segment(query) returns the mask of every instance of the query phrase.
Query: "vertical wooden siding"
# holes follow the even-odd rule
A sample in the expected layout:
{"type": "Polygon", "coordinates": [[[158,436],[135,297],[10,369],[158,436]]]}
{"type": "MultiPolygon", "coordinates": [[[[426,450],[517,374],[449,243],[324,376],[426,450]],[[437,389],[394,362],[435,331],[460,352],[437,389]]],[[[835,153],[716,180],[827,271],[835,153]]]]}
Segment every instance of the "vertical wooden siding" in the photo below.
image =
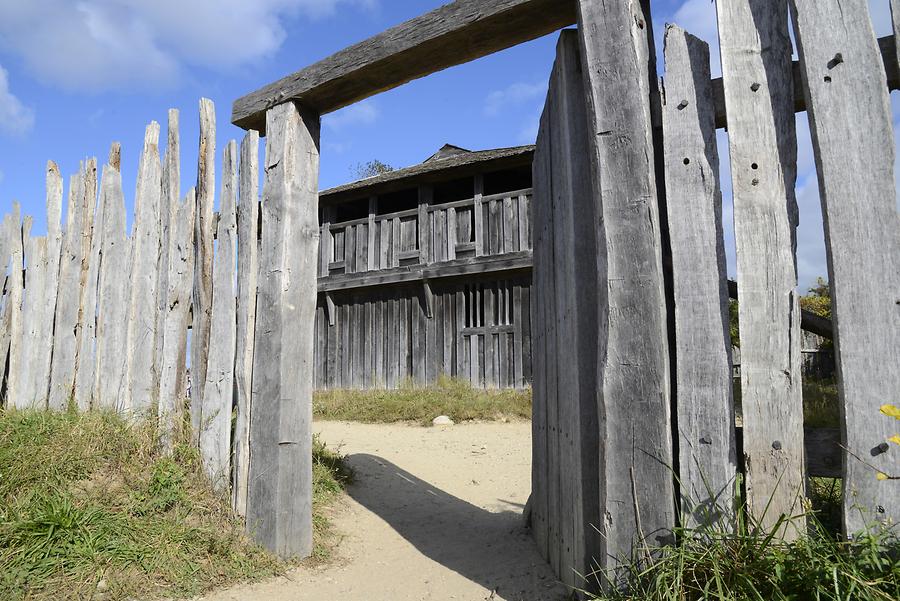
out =
{"type": "Polygon", "coordinates": [[[527,386],[531,379],[530,338],[530,280],[526,276],[513,279],[489,280],[455,284],[432,284],[434,317],[428,319],[421,285],[338,293],[333,294],[336,317],[334,326],[329,325],[327,302],[323,294],[316,312],[316,337],[315,382],[316,388],[395,388],[407,383],[433,383],[441,376],[467,379],[477,386],[495,388],[527,386]]]}

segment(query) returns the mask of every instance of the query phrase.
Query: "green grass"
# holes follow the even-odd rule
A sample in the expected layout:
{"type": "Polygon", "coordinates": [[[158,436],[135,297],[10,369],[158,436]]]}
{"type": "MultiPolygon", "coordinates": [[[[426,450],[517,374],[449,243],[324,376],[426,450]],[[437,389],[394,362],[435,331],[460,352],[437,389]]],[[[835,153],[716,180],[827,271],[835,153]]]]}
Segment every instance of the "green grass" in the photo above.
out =
{"type": "Polygon", "coordinates": [[[436,416],[447,415],[457,422],[477,420],[531,419],[531,389],[517,390],[512,389],[494,390],[476,389],[466,382],[442,377],[435,385],[423,388],[407,384],[396,390],[341,390],[319,391],[314,394],[314,414],[317,419],[371,423],[415,422],[424,425],[429,425],[436,416]]]}
{"type": "MultiPolygon", "coordinates": [[[[279,574],[288,567],[245,538],[242,523],[232,515],[228,499],[214,493],[203,476],[197,452],[188,445],[178,445],[172,457],[163,457],[157,450],[155,430],[147,425],[131,425],[111,414],[100,413],[0,412],[0,600],[32,599],[36,600],[92,598],[102,580],[102,600],[191,596],[217,586],[279,574]]],[[[336,454],[315,443],[315,493],[316,559],[326,558],[332,537],[326,517],[326,504],[334,499],[349,476],[336,454]]]]}
{"type": "MultiPolygon", "coordinates": [[[[836,428],[840,426],[840,408],[837,385],[834,380],[819,380],[811,378],[804,378],[802,385],[802,393],[804,416],[804,425],[809,427],[836,428]]],[[[733,389],[735,406],[738,416],[742,415],[742,401],[741,388],[739,379],[735,379],[733,389]]]]}
{"type": "MultiPolygon", "coordinates": [[[[840,540],[827,522],[836,518],[826,512],[840,507],[840,486],[833,481],[819,479],[811,486],[810,499],[814,508],[806,515],[810,530],[808,535],[790,543],[764,535],[741,511],[736,533],[678,530],[674,533],[680,544],[653,551],[653,559],[630,565],[607,580],[618,583],[619,589],[594,599],[608,601],[807,601],[895,601],[900,598],[900,544],[894,532],[881,529],[859,534],[850,542],[840,540]]],[[[604,580],[594,575],[592,582],[604,580]]]]}

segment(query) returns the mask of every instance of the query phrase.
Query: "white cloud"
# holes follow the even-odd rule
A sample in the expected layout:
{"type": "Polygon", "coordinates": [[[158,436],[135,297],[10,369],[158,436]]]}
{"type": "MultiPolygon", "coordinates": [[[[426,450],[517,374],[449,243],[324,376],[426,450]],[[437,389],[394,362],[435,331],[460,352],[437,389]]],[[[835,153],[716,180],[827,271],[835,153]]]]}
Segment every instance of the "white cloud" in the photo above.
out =
{"type": "Polygon", "coordinates": [[[318,19],[330,15],[341,5],[373,8],[379,0],[29,0],[25,2],[0,2],[0,44],[21,56],[40,80],[72,90],[146,89],[174,84],[185,67],[192,66],[225,69],[248,64],[272,55],[285,40],[285,19],[300,15],[318,19]]]}
{"type": "Polygon", "coordinates": [[[491,92],[487,97],[485,101],[484,112],[485,116],[494,117],[500,115],[503,111],[511,106],[518,105],[542,97],[546,95],[548,86],[547,82],[529,83],[518,82],[512,84],[504,89],[491,92]]]}
{"type": "Polygon", "coordinates": [[[361,126],[372,125],[378,120],[380,113],[374,101],[369,100],[357,103],[323,117],[323,125],[332,131],[337,132],[353,126],[361,126]]]}
{"type": "Polygon", "coordinates": [[[34,123],[34,110],[24,105],[16,96],[10,92],[7,71],[0,65],[0,132],[15,135],[22,135],[31,129],[34,123]]]}

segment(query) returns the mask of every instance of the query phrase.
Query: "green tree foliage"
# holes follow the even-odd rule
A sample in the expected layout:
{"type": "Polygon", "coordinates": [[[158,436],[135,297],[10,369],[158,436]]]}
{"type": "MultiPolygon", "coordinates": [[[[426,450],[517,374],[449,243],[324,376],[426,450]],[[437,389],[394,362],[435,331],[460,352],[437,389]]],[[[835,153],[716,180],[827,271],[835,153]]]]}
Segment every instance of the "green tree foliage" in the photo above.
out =
{"type": "MultiPolygon", "coordinates": [[[[818,277],[815,286],[809,289],[808,294],[800,297],[800,304],[801,308],[812,313],[824,318],[831,319],[832,303],[831,299],[830,284],[824,277],[818,277]]],[[[729,328],[732,345],[736,347],[740,347],[738,307],[738,300],[730,300],[729,307],[729,315],[730,321],[729,328]]]]}
{"type": "Polygon", "coordinates": [[[359,163],[350,170],[357,179],[364,179],[377,176],[389,172],[394,171],[394,167],[377,159],[376,159],[363,163],[359,163]]]}
{"type": "Polygon", "coordinates": [[[825,318],[831,319],[832,313],[832,302],[829,282],[823,278],[819,277],[815,286],[809,289],[809,294],[800,297],[800,302],[801,308],[825,318]]]}

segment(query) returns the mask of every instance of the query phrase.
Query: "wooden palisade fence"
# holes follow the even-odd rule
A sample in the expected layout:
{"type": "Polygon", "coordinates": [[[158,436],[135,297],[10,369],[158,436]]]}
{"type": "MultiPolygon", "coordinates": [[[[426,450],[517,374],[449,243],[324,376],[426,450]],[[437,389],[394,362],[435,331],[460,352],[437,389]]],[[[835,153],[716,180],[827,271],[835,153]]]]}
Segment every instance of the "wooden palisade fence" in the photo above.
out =
{"type": "MultiPolygon", "coordinates": [[[[136,418],[157,418],[162,449],[171,451],[190,410],[193,436],[210,480],[219,490],[232,490],[236,512],[247,515],[251,419],[250,413],[259,263],[258,133],[247,133],[239,157],[235,141],[228,144],[223,154],[219,211],[214,213],[215,124],[212,102],[202,100],[198,186],[181,198],[179,113],[169,112],[167,143],[162,157],[159,150],[160,126],[154,122],[147,127],[138,171],[132,232],[126,232],[126,208],[120,172],[120,146],[114,145],[98,177],[97,161],[89,158],[69,181],[65,227],[60,223],[64,181],[53,161],[47,167],[47,236],[31,235],[31,217],[20,220],[18,206],[3,221],[0,252],[7,267],[0,337],[3,358],[9,357],[5,401],[10,408],[63,410],[69,407],[115,411],[136,418]],[[236,425],[232,433],[233,408],[236,412],[236,425]]],[[[311,470],[307,444],[291,462],[298,479],[304,464],[311,470]]],[[[285,553],[304,554],[302,546],[285,553]]],[[[252,521],[251,530],[266,520],[252,521]]],[[[310,540],[291,544],[310,546],[310,540]]]]}
{"type": "Polygon", "coordinates": [[[566,582],[579,587],[582,574],[608,570],[664,541],[676,522],[694,528],[734,528],[737,472],[743,470],[747,509],[763,528],[791,540],[806,531],[803,500],[808,476],[823,475],[819,433],[804,431],[801,386],[800,312],[796,260],[797,205],[794,195],[797,166],[795,111],[808,110],[820,187],[834,312],[834,337],[842,411],[841,449],[832,438],[827,453],[842,457],[842,468],[826,472],[844,478],[844,530],[850,535],[876,523],[895,524],[900,518],[900,483],[876,478],[900,471],[899,453],[886,442],[894,432],[879,407],[900,400],[900,227],[897,209],[889,87],[898,85],[895,41],[875,39],[866,0],[789,3],[801,61],[792,64],[788,0],[720,0],[717,4],[723,78],[711,80],[709,45],[673,25],[665,30],[665,74],[657,96],[649,11],[634,18],[630,3],[578,2],[580,30],[562,33],[535,157],[534,412],[533,525],[539,548],[566,582]],[[742,437],[738,436],[732,390],[728,298],[716,128],[727,126],[733,184],[741,343],[742,437]],[[671,364],[666,357],[663,257],[672,258],[668,281],[674,304],[671,364]]]}
{"type": "Polygon", "coordinates": [[[748,509],[762,526],[790,539],[804,532],[803,518],[778,521],[801,511],[807,476],[823,473],[808,450],[815,436],[803,429],[796,247],[796,111],[808,110],[821,194],[833,305],[835,350],[842,408],[841,451],[845,531],[900,520],[900,480],[878,481],[877,473],[896,474],[900,451],[887,444],[892,424],[878,408],[900,401],[900,221],[897,210],[889,87],[900,87],[896,39],[875,39],[866,0],[720,0],[717,6],[723,78],[711,80],[708,45],[675,26],[665,31],[665,80],[657,82],[649,0],[456,0],[236,101],[232,121],[267,134],[263,200],[258,203],[258,134],[224,150],[219,214],[214,213],[215,125],[212,103],[202,100],[197,186],[180,201],[178,114],[170,112],[166,151],[160,157],[158,124],[147,127],[135,195],[134,226],[128,236],[117,146],[99,175],[96,160],[86,161],[64,195],[62,176],[51,162],[47,174],[48,234],[37,238],[17,208],[3,219],[0,254],[9,264],[0,316],[0,358],[7,358],[6,401],[12,407],[107,409],[158,417],[164,448],[170,448],[185,412],[187,368],[190,364],[192,433],[211,481],[222,489],[232,485],[235,505],[260,543],[286,557],[311,552],[311,423],[318,271],[334,257],[318,257],[321,228],[318,222],[319,116],[429,73],[577,24],[560,38],[534,162],[534,286],[531,300],[534,389],[533,527],[537,544],[564,582],[582,587],[581,575],[610,568],[671,539],[673,526],[733,528],[736,474],[743,469],[748,509]],[[728,126],[741,320],[743,435],[735,429],[716,128],[728,126]],[[801,60],[792,64],[788,3],[801,60]]]}

